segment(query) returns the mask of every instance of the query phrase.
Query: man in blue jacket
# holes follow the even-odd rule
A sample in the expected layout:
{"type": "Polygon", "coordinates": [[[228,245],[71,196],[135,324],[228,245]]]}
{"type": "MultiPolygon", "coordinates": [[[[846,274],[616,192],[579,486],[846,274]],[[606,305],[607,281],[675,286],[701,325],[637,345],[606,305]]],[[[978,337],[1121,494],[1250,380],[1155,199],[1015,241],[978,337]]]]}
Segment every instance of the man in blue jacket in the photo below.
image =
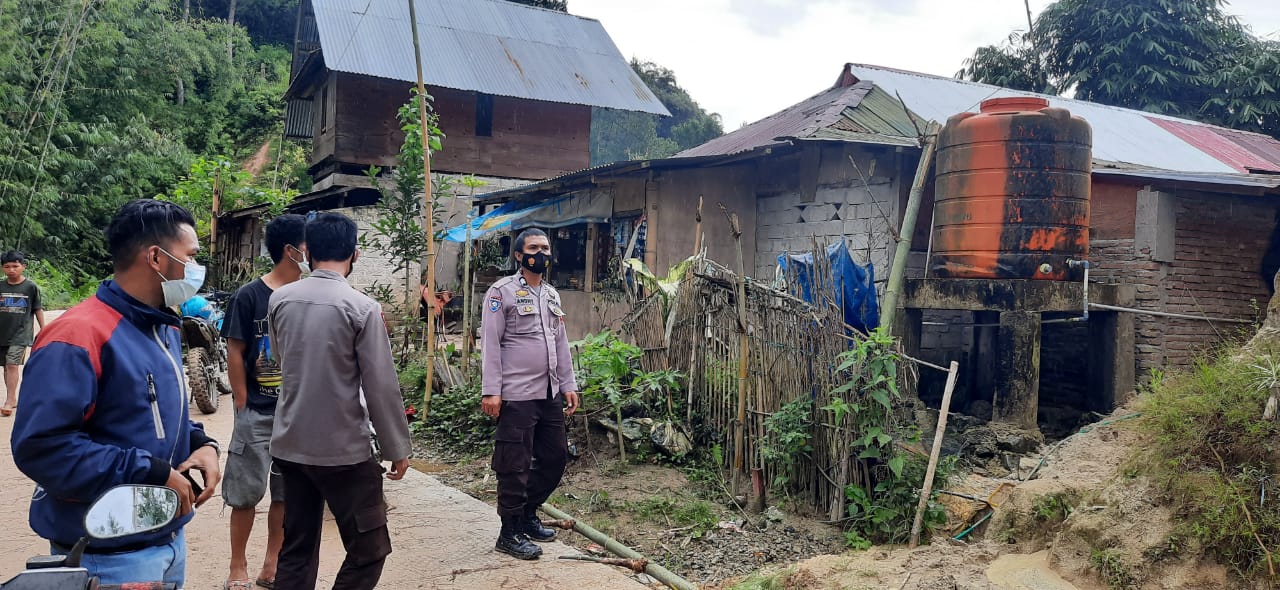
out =
{"type": "Polygon", "coordinates": [[[30,525],[37,534],[50,541],[53,552],[65,554],[86,533],[83,523],[87,506],[110,488],[124,484],[148,484],[172,488],[180,497],[179,518],[157,532],[91,543],[81,564],[107,584],[156,581],[184,585],[186,550],[183,528],[197,507],[213,495],[221,477],[216,442],[206,435],[201,425],[190,420],[181,359],[180,319],[171,309],[195,294],[204,279],[204,268],[194,261],[199,247],[192,216],[179,205],[145,198],[129,202],[117,213],[106,233],[114,268],[114,280],[103,281],[95,296],[71,309],[39,334],[27,365],[25,386],[10,442],[16,466],[37,484],[30,507],[30,525]],[[203,472],[204,490],[197,498],[182,472],[192,469],[203,472]]]}

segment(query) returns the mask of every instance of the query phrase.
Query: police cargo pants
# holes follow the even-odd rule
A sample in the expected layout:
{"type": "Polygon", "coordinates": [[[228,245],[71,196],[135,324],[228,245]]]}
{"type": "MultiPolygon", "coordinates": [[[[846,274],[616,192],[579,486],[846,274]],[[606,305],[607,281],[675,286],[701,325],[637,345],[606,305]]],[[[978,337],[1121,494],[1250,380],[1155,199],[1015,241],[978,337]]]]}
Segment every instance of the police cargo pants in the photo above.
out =
{"type": "Polygon", "coordinates": [[[566,427],[562,398],[557,396],[549,399],[520,401],[503,401],[498,419],[492,467],[497,475],[497,490],[498,514],[503,517],[524,516],[527,507],[535,509],[547,500],[559,484],[568,460],[566,427]]]}

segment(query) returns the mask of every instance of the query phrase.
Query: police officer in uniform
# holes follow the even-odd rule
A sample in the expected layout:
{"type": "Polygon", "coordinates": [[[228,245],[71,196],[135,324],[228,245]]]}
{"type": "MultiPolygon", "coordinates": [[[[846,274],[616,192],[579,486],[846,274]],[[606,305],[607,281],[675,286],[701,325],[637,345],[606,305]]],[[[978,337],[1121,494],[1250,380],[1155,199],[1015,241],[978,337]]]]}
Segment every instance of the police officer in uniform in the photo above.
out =
{"type": "Polygon", "coordinates": [[[516,237],[512,251],[520,272],[495,282],[487,292],[482,315],[482,412],[497,419],[492,467],[497,475],[498,512],[502,525],[495,549],[523,560],[537,559],[543,551],[529,540],[547,542],[555,539],[555,531],[544,527],[535,512],[559,484],[568,460],[566,418],[575,412],[579,403],[560,298],[556,290],[542,279],[552,257],[547,235],[539,229],[526,229],[516,237]]]}

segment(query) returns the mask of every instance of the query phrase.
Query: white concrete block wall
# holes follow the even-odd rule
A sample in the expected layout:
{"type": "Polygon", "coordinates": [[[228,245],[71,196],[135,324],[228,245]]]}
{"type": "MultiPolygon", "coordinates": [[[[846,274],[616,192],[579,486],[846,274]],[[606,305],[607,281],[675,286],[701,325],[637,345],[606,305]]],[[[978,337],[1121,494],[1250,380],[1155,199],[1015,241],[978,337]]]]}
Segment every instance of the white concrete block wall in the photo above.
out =
{"type": "Polygon", "coordinates": [[[865,188],[852,189],[844,186],[819,186],[812,202],[803,202],[799,190],[760,198],[757,202],[756,277],[773,277],[778,255],[786,252],[794,254],[812,252],[814,236],[822,246],[842,240],[847,243],[856,263],[863,264],[874,263],[877,281],[887,278],[894,242],[885,216],[892,215],[898,192],[897,183],[881,182],[870,187],[881,207],[874,206],[865,188]]]}
{"type": "MultiPolygon", "coordinates": [[[[348,281],[361,292],[377,283],[390,284],[397,295],[404,294],[404,271],[395,269],[395,262],[383,252],[366,250],[362,253],[348,281]]],[[[449,242],[437,243],[437,255],[436,282],[442,289],[457,289],[459,282],[457,278],[460,265],[461,245],[449,242]]],[[[453,197],[442,197],[438,203],[443,210],[440,217],[445,228],[464,223],[467,211],[467,198],[472,190],[461,182],[462,175],[451,175],[453,179],[453,197]]],[[[357,224],[360,235],[378,235],[373,229],[373,223],[377,220],[378,210],[373,206],[343,208],[335,210],[352,218],[357,224]]],[[[486,177],[476,177],[487,182],[485,186],[476,188],[476,195],[529,184],[527,180],[486,177]]],[[[410,268],[415,292],[417,292],[422,265],[415,262],[410,268]]]]}

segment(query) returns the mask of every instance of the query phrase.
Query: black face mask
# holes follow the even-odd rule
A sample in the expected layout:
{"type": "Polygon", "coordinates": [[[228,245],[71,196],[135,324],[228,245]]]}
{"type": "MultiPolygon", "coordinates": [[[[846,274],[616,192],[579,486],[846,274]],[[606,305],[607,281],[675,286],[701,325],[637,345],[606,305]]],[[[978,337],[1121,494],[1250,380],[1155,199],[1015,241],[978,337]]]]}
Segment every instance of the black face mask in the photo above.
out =
{"type": "Polygon", "coordinates": [[[549,264],[550,258],[549,254],[542,252],[538,252],[531,254],[525,253],[521,254],[521,264],[527,269],[538,274],[544,273],[547,269],[549,264]]]}

